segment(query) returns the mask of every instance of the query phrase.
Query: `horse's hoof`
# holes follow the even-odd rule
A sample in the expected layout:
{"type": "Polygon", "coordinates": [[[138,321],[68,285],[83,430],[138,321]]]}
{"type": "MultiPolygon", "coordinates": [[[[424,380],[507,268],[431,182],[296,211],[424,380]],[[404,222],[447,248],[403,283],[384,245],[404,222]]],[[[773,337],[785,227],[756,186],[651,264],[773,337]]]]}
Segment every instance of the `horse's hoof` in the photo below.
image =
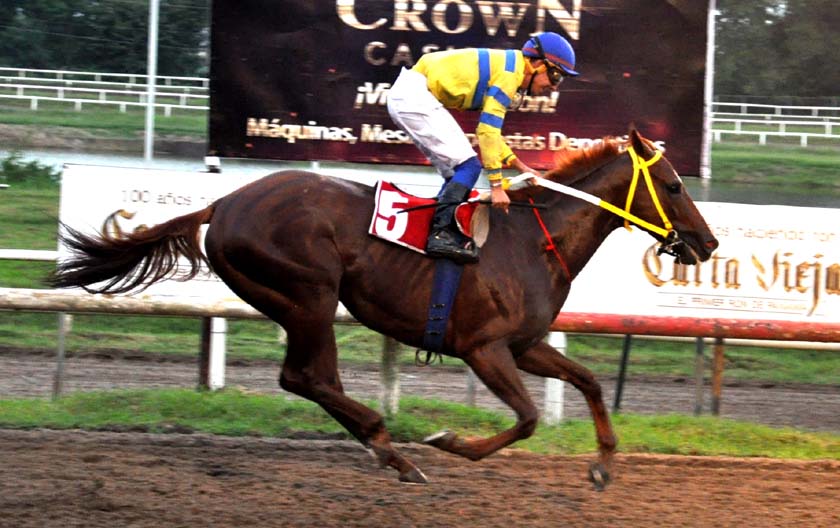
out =
{"type": "Polygon", "coordinates": [[[426,484],[428,481],[427,477],[416,467],[406,472],[399,475],[399,481],[407,483],[416,484],[426,484]]]}
{"type": "Polygon", "coordinates": [[[458,435],[452,431],[444,430],[424,438],[423,443],[442,449],[451,444],[458,435]]]}
{"type": "Polygon", "coordinates": [[[589,470],[589,480],[593,485],[596,491],[604,491],[606,487],[610,482],[611,478],[606,468],[599,462],[595,462],[590,465],[589,470]]]}

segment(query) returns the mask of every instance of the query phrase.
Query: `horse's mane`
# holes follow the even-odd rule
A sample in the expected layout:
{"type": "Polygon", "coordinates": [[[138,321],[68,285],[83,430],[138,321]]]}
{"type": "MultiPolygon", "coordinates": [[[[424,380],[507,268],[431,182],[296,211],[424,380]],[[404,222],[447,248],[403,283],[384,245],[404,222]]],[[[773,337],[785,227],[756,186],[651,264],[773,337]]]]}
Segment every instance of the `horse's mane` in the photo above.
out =
{"type": "Polygon", "coordinates": [[[546,173],[545,177],[550,180],[566,184],[571,183],[589,174],[599,168],[618,155],[624,152],[627,142],[622,138],[608,136],[594,142],[588,147],[575,149],[568,148],[558,151],[555,159],[556,167],[546,173]]]}

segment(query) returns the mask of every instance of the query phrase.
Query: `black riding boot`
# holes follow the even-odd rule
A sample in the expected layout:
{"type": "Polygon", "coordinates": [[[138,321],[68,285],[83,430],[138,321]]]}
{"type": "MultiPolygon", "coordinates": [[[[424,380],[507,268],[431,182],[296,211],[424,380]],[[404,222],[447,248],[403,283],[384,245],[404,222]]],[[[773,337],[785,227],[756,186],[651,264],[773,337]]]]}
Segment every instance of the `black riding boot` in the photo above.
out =
{"type": "Polygon", "coordinates": [[[461,264],[478,262],[478,250],[473,240],[460,232],[456,226],[455,211],[457,206],[468,197],[471,189],[459,183],[449,182],[438,197],[438,202],[446,205],[439,205],[436,209],[432,222],[426,246],[426,253],[433,258],[445,258],[461,264]]]}

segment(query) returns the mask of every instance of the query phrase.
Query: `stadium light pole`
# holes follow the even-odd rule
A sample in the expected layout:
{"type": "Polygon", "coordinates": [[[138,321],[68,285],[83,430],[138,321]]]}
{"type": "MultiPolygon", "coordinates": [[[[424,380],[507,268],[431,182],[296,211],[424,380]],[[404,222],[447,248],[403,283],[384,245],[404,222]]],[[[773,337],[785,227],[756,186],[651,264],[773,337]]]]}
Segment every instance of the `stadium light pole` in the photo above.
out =
{"type": "Polygon", "coordinates": [[[713,96],[714,87],[715,31],[716,0],[709,0],[707,16],[707,38],[706,63],[704,85],[704,96],[703,129],[701,148],[700,178],[707,179],[712,177],[711,168],[712,130],[711,121],[714,101],[713,96]]]}
{"type": "Polygon", "coordinates": [[[146,163],[151,162],[153,158],[154,138],[155,100],[157,65],[158,28],[159,12],[159,0],[150,0],[149,17],[148,43],[147,66],[147,81],[144,148],[144,159],[146,163]]]}

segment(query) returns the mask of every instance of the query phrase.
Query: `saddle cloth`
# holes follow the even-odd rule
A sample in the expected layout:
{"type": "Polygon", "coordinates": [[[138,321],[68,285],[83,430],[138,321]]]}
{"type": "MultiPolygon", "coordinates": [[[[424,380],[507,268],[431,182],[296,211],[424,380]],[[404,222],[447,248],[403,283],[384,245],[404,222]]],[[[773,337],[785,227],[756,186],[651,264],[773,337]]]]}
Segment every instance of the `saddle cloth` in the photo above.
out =
{"type": "MultiPolygon", "coordinates": [[[[392,183],[383,181],[378,181],[375,190],[375,205],[369,229],[369,234],[425,254],[425,246],[435,208],[435,199],[415,196],[405,192],[392,183]],[[403,212],[402,211],[423,205],[428,206],[403,212]]],[[[458,227],[462,233],[474,239],[477,246],[481,247],[487,238],[489,213],[486,205],[473,202],[468,202],[457,207],[455,216],[458,227]]],[[[479,197],[479,192],[473,189],[469,198],[479,197]]]]}

